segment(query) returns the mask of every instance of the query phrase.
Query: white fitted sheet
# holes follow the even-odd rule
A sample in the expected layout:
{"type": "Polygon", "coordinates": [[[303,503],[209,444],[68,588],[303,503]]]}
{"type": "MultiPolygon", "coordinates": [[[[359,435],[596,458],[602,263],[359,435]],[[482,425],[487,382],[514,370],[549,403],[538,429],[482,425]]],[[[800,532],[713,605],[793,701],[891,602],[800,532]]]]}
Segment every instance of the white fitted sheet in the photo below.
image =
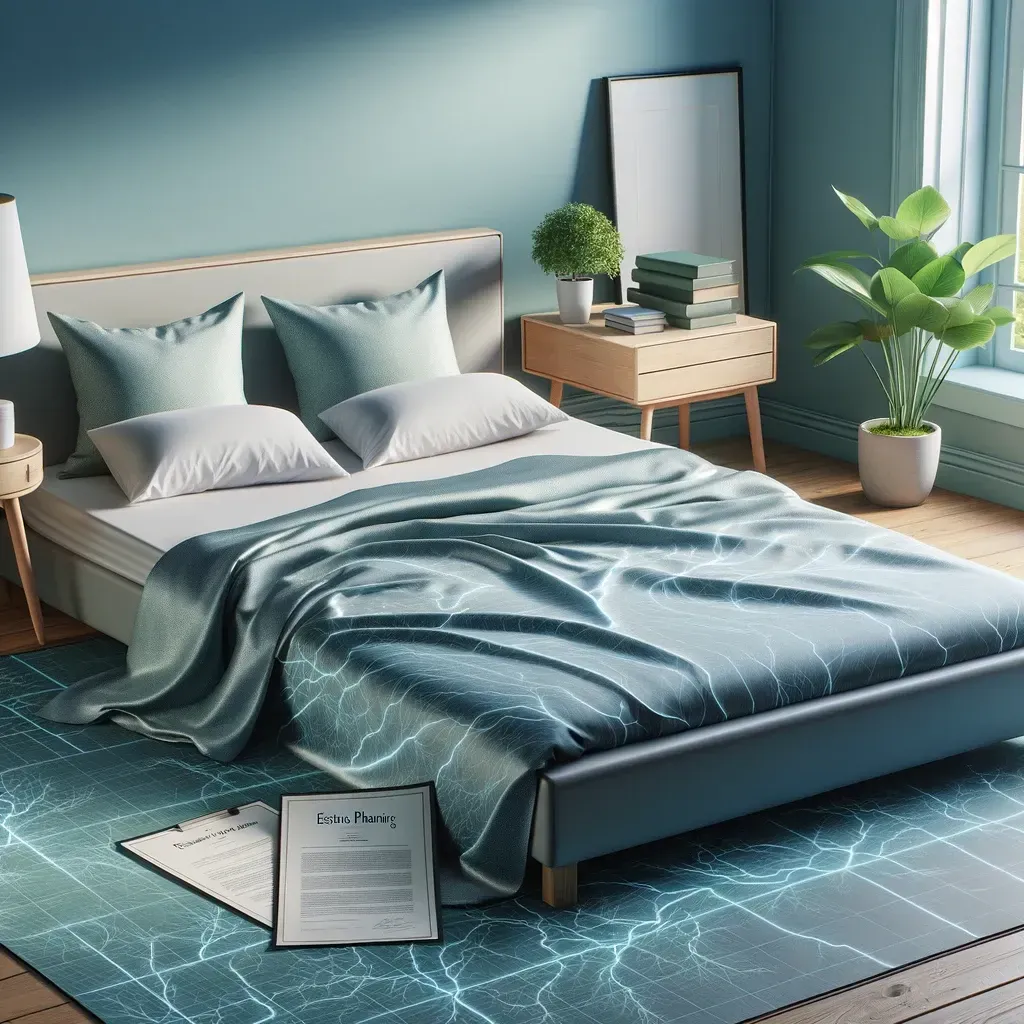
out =
{"type": "Polygon", "coordinates": [[[573,418],[518,438],[465,451],[363,470],[359,459],[339,441],[326,442],[325,448],[352,475],[341,479],[302,483],[257,486],[160,499],[131,506],[111,476],[58,480],[58,467],[47,468],[42,486],[21,500],[26,524],[38,534],[88,560],[141,585],[162,554],[180,542],[194,536],[262,521],[318,504],[357,489],[404,481],[434,480],[492,466],[516,458],[539,454],[613,455],[652,446],[645,441],[573,418]]]}

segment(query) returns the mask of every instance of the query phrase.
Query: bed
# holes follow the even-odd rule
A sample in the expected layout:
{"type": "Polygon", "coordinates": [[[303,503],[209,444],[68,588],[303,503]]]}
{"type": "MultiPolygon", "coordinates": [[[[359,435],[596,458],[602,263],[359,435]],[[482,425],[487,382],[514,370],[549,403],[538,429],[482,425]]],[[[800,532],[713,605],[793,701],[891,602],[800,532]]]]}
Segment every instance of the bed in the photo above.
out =
{"type": "MultiPolygon", "coordinates": [[[[576,865],[581,861],[1024,733],[1024,698],[1020,686],[1024,654],[1013,639],[1006,650],[729,720],[596,752],[538,770],[531,780],[529,852],[542,866],[544,900],[555,907],[576,900],[576,865]]],[[[251,401],[292,406],[281,353],[256,298],[262,290],[313,303],[335,302],[353,294],[387,294],[443,265],[449,281],[449,315],[460,368],[500,370],[504,364],[500,235],[481,230],[43,277],[34,284],[45,344],[12,360],[7,393],[16,400],[21,428],[44,439],[47,464],[60,464],[72,447],[75,423],[73,394],[43,312],[60,307],[101,322],[135,324],[162,322],[243,287],[254,301],[246,306],[246,390],[251,401]]],[[[365,471],[340,481],[246,489],[262,493],[213,492],[128,508],[109,477],[60,482],[49,468],[44,486],[23,505],[41,598],[110,635],[129,642],[144,583],[163,554],[186,539],[303,511],[381,485],[398,485],[409,496],[423,480],[458,479],[534,456],[621,459],[659,458],[658,447],[574,420],[486,448],[365,471]]],[[[16,580],[11,554],[3,550],[3,574],[16,580]]],[[[354,456],[337,447],[338,461],[357,471],[354,456]]]]}

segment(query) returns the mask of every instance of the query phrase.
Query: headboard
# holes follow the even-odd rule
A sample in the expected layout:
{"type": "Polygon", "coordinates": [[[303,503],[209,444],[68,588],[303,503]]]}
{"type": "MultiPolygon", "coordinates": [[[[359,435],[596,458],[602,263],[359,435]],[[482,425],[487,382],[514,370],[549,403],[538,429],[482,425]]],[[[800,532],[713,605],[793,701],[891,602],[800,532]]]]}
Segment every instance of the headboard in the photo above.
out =
{"type": "Polygon", "coordinates": [[[296,408],[296,394],[281,347],[260,299],[261,293],[317,306],[377,297],[410,288],[442,267],[445,271],[449,321],[459,364],[463,371],[503,371],[502,237],[493,229],[464,230],[112,268],[34,275],[33,288],[42,341],[38,347],[0,361],[0,397],[15,400],[17,429],[42,439],[46,464],[62,463],[74,448],[78,414],[67,365],[46,316],[47,310],[87,319],[108,327],[154,326],[201,312],[240,290],[246,293],[243,338],[245,389],[249,402],[296,408]]]}

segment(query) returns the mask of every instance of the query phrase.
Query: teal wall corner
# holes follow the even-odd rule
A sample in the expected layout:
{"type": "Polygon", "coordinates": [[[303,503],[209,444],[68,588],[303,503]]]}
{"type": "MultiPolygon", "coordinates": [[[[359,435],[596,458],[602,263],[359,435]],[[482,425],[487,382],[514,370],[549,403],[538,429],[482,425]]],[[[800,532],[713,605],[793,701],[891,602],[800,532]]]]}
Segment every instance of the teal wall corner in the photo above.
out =
{"type": "Polygon", "coordinates": [[[866,229],[844,208],[831,190],[833,185],[864,200],[875,212],[889,212],[893,172],[894,50],[897,24],[895,0],[859,0],[857,4],[815,3],[804,0],[776,0],[773,128],[772,271],[771,313],[779,324],[778,383],[764,389],[765,398],[857,422],[885,412],[884,397],[864,359],[854,352],[816,369],[801,341],[815,328],[832,320],[859,317],[861,307],[809,272],[793,273],[802,261],[817,253],[838,249],[863,249],[874,244],[866,229]]]}

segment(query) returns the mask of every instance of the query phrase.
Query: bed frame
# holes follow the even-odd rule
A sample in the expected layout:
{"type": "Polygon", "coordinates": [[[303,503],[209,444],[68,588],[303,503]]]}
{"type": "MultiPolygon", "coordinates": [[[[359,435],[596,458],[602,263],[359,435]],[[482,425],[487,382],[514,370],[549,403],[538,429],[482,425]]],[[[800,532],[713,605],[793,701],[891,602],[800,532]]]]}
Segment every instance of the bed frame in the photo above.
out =
{"type": "MultiPolygon", "coordinates": [[[[577,863],[1024,734],[1024,649],[682,733],[584,757],[540,772],[530,852],[541,864],[544,902],[560,908],[577,902],[577,863]],[[608,807],[627,811],[609,823],[608,807]]],[[[259,301],[260,292],[318,304],[400,291],[445,266],[452,331],[462,369],[502,369],[501,236],[493,230],[477,230],[36,277],[34,283],[43,342],[37,349],[4,360],[3,390],[16,402],[20,428],[43,439],[47,464],[63,461],[73,448],[77,416],[66,365],[44,317],[48,308],[121,327],[166,322],[205,308],[239,289],[247,292],[244,344],[247,393],[251,400],[294,408],[295,398],[280,348],[259,301]]],[[[141,591],[139,586],[29,531],[29,542],[41,599],[105,633],[128,643],[141,591]]],[[[5,532],[0,542],[0,572],[11,581],[19,579],[5,532]]]]}

